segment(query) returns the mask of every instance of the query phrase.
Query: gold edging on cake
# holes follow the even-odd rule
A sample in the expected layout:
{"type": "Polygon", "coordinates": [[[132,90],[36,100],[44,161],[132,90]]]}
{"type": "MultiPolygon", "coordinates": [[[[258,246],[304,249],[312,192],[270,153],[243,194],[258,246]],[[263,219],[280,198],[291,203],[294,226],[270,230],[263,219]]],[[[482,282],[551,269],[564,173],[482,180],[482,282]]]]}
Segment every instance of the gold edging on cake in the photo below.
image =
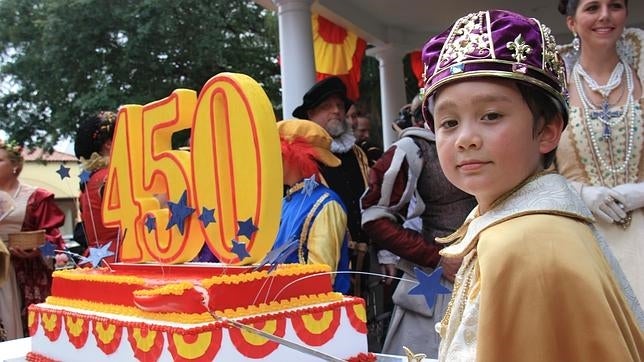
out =
{"type": "Polygon", "coordinates": [[[267,270],[258,271],[233,275],[216,276],[202,280],[203,287],[208,288],[214,285],[221,284],[238,284],[269,277],[288,276],[292,276],[306,274],[326,273],[330,272],[330,267],[325,264],[310,264],[306,265],[302,264],[281,264],[274,270],[269,273],[267,270]]]}
{"type": "Polygon", "coordinates": [[[252,315],[282,311],[294,308],[310,306],[325,303],[339,301],[343,299],[344,297],[341,293],[331,292],[330,293],[314,295],[294,297],[284,301],[274,301],[267,303],[269,304],[262,303],[256,306],[240,307],[234,309],[227,309],[222,312],[216,311],[215,314],[228,318],[237,318],[252,315]]]}
{"type": "Polygon", "coordinates": [[[75,300],[64,298],[50,296],[46,298],[46,303],[53,306],[66,307],[87,311],[91,311],[104,313],[123,316],[128,316],[163,321],[176,322],[189,324],[207,322],[212,320],[212,316],[206,312],[198,314],[176,313],[156,313],[146,312],[134,307],[128,307],[96,302],[92,302],[84,300],[75,300]]]}
{"type": "MultiPolygon", "coordinates": [[[[53,278],[65,279],[75,281],[83,281],[115,283],[120,284],[143,285],[146,283],[145,279],[140,277],[129,275],[95,274],[87,271],[91,269],[81,268],[75,269],[59,270],[53,272],[53,278]]],[[[105,268],[100,268],[101,271],[109,271],[105,268]]]]}

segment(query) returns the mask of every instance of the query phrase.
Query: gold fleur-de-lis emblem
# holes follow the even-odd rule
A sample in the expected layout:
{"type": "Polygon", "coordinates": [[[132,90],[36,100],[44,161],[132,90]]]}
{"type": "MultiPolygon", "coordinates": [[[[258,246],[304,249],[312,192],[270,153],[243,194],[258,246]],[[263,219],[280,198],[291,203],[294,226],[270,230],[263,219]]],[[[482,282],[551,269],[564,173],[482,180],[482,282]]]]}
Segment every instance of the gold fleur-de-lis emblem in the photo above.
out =
{"type": "Polygon", "coordinates": [[[404,346],[403,347],[403,348],[406,354],[407,360],[409,362],[421,362],[426,358],[426,354],[421,353],[417,354],[413,352],[408,348],[404,346]]]}
{"type": "Polygon", "coordinates": [[[506,45],[509,50],[514,50],[514,54],[511,56],[518,62],[523,62],[526,58],[526,56],[532,52],[532,48],[528,45],[526,43],[521,34],[519,34],[514,40],[513,42],[508,42],[506,45]]]}

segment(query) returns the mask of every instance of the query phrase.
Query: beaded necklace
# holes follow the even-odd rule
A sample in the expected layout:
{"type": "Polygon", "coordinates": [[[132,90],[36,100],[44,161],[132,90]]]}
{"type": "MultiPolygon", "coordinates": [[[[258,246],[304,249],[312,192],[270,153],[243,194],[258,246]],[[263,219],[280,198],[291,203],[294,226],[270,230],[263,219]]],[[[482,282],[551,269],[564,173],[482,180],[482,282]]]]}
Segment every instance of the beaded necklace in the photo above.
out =
{"type": "MultiPolygon", "coordinates": [[[[613,112],[609,110],[609,106],[605,97],[600,110],[595,107],[586,95],[584,88],[581,82],[580,69],[583,70],[578,62],[573,69],[573,79],[582,105],[583,115],[586,121],[585,127],[589,135],[592,150],[602,169],[607,171],[612,174],[621,173],[627,170],[628,166],[633,154],[635,133],[637,129],[636,116],[636,109],[633,96],[634,86],[632,71],[627,65],[622,65],[625,69],[627,85],[627,99],[622,112],[613,112]],[[630,121],[626,143],[623,162],[614,165],[612,154],[609,154],[610,160],[608,161],[603,157],[599,148],[599,144],[601,140],[608,142],[610,147],[612,132],[610,128],[622,122],[630,112],[630,121]],[[602,136],[598,137],[590,124],[591,121],[598,119],[604,126],[604,130],[602,136]]],[[[621,59],[620,64],[625,63],[621,59]]]]}
{"type": "Polygon", "coordinates": [[[580,63],[576,63],[575,67],[578,74],[584,78],[590,89],[597,92],[601,94],[604,99],[608,98],[609,94],[616,88],[620,85],[623,73],[625,68],[623,63],[620,60],[616,65],[611,74],[608,81],[605,85],[599,85],[585,70],[580,63]]]}

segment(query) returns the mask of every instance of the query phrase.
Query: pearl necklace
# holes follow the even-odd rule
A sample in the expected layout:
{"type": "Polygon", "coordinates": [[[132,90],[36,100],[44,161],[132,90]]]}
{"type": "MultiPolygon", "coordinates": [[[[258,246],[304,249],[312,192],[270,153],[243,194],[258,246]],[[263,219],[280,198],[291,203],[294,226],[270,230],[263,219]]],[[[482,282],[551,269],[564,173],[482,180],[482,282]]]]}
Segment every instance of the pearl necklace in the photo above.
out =
{"type": "MultiPolygon", "coordinates": [[[[586,112],[586,119],[599,119],[604,125],[604,132],[602,138],[606,140],[610,139],[611,133],[611,127],[615,126],[623,121],[627,113],[627,108],[624,112],[618,111],[610,111],[610,106],[608,103],[608,98],[604,97],[600,108],[595,107],[586,94],[581,82],[581,77],[585,72],[579,63],[576,63],[573,69],[573,77],[582,104],[585,110],[592,109],[592,112],[586,112]]],[[[634,87],[633,84],[632,74],[629,67],[626,72],[627,86],[627,92],[628,96],[626,104],[631,106],[632,100],[632,96],[634,87]]],[[[621,78],[617,81],[617,85],[621,84],[621,78]]],[[[622,59],[620,63],[624,69],[623,61],[622,59]]],[[[614,70],[612,74],[616,74],[614,70]]],[[[589,85],[592,90],[592,85],[589,85]]]]}
{"type": "MultiPolygon", "coordinates": [[[[626,152],[622,163],[614,167],[602,157],[599,147],[599,141],[593,129],[589,124],[590,120],[597,117],[591,117],[591,108],[592,104],[588,99],[583,88],[577,69],[578,62],[573,69],[573,76],[575,85],[581,101],[584,114],[586,128],[590,136],[590,140],[592,149],[600,164],[602,170],[605,170],[613,174],[624,172],[627,168],[633,153],[635,133],[637,128],[636,119],[636,109],[633,99],[633,91],[634,87],[633,80],[632,71],[629,66],[626,71],[627,87],[627,99],[624,110],[616,119],[611,121],[609,118],[599,118],[601,122],[605,125],[603,139],[610,142],[610,127],[616,125],[624,119],[629,110],[631,114],[630,121],[630,126],[628,131],[626,152]],[[608,129],[608,138],[606,135],[608,129]]],[[[608,116],[615,116],[613,113],[608,116]]]]}
{"type": "Polygon", "coordinates": [[[622,77],[625,67],[621,60],[616,65],[612,72],[608,81],[605,85],[599,85],[584,69],[578,61],[575,65],[575,72],[583,77],[590,88],[592,90],[601,94],[603,98],[607,98],[610,93],[621,84],[622,77]]]}

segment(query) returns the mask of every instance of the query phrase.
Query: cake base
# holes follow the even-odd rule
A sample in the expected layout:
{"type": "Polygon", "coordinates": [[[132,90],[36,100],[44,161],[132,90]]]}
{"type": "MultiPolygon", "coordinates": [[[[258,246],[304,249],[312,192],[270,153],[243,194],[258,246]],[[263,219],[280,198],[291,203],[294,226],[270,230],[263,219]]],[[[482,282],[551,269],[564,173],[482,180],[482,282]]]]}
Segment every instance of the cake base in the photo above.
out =
{"type": "MultiPolygon", "coordinates": [[[[320,361],[317,357],[300,352],[252,333],[240,330],[224,322],[203,323],[190,325],[170,322],[154,321],[95,312],[89,314],[85,311],[68,308],[59,308],[42,304],[29,307],[29,327],[32,338],[32,353],[27,357],[28,361],[188,361],[320,361]]],[[[336,357],[346,359],[367,350],[365,311],[363,299],[346,297],[342,301],[286,310],[281,312],[235,319],[239,322],[336,357]]]]}
{"type": "Polygon", "coordinates": [[[172,266],[116,264],[106,269],[81,269],[58,271],[53,274],[52,295],[43,303],[29,307],[28,324],[33,349],[26,359],[30,361],[250,361],[319,361],[319,357],[299,351],[229,323],[235,321],[302,346],[306,346],[340,359],[347,359],[367,350],[365,300],[332,292],[328,266],[291,264],[279,266],[272,270],[211,264],[207,265],[195,264],[172,266]]]}

